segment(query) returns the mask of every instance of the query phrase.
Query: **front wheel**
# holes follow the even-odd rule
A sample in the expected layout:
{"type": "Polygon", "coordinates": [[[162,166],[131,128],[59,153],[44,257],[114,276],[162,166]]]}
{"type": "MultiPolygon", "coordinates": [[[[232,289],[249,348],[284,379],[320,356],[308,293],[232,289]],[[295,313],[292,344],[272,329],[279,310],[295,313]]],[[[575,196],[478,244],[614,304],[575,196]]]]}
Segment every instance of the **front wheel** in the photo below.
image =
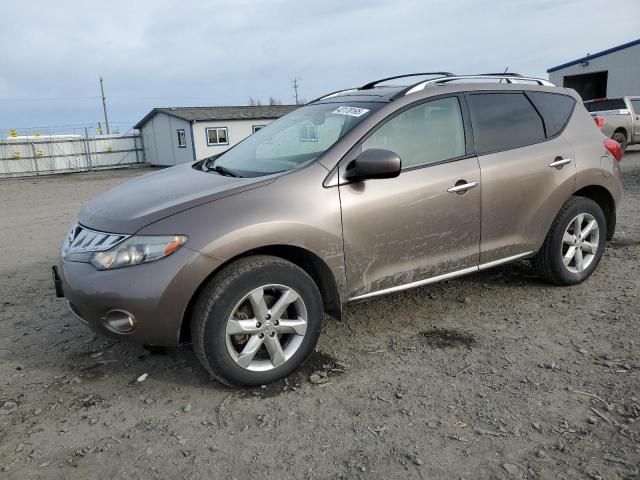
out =
{"type": "Polygon", "coordinates": [[[229,265],[211,279],[200,294],[195,306],[191,326],[194,349],[200,361],[209,372],[220,381],[230,386],[255,386],[269,383],[291,374],[312,352],[319,337],[323,312],[321,296],[315,283],[307,273],[296,265],[281,258],[261,255],[241,259],[229,265]]]}
{"type": "Polygon", "coordinates": [[[607,235],[605,216],[600,206],[592,200],[584,197],[572,197],[563,205],[552,224],[541,249],[532,260],[532,265],[539,275],[546,281],[560,285],[574,285],[582,282],[591,275],[597,266],[602,256],[607,235]]]}

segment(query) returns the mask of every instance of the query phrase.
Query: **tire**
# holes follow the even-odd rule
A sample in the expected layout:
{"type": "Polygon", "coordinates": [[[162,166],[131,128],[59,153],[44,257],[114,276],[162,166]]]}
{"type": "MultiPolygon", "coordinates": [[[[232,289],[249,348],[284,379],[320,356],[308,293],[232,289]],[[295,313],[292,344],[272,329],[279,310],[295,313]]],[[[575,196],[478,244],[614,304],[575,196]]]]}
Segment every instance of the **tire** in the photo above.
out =
{"type": "Polygon", "coordinates": [[[627,139],[626,135],[622,132],[618,131],[613,134],[611,138],[616,141],[620,144],[622,153],[624,154],[626,150],[627,146],[627,139]]]}
{"type": "Polygon", "coordinates": [[[532,260],[532,265],[534,269],[545,281],[559,285],[576,285],[587,279],[596,268],[602,256],[607,236],[607,228],[605,216],[599,205],[592,200],[584,197],[571,197],[561,208],[551,226],[542,247],[532,260]],[[596,229],[591,229],[582,242],[576,242],[575,236],[576,225],[580,223],[580,230],[583,235],[593,219],[596,229]],[[568,266],[563,260],[569,258],[568,266]],[[569,234],[565,243],[565,233],[569,234]],[[583,263],[578,263],[581,258],[583,263]]]}
{"type": "Polygon", "coordinates": [[[230,386],[241,387],[267,384],[289,375],[312,353],[320,334],[323,315],[322,299],[316,284],[306,272],[294,264],[278,257],[260,255],[240,259],[228,265],[206,283],[196,302],[191,320],[192,343],[197,356],[204,367],[219,381],[230,386]]]}

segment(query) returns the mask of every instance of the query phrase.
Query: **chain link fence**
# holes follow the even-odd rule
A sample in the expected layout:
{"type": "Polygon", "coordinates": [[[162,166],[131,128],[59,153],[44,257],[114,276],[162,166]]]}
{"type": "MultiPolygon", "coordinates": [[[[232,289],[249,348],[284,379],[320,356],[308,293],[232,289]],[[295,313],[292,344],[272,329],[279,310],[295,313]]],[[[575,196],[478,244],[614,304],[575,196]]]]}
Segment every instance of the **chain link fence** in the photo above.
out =
{"type": "Polygon", "coordinates": [[[5,140],[0,140],[0,177],[30,176],[60,173],[90,171],[100,169],[106,169],[145,164],[143,144],[141,136],[137,134],[127,134],[125,135],[108,135],[96,137],[85,137],[74,135],[53,135],[9,138],[5,140]]]}

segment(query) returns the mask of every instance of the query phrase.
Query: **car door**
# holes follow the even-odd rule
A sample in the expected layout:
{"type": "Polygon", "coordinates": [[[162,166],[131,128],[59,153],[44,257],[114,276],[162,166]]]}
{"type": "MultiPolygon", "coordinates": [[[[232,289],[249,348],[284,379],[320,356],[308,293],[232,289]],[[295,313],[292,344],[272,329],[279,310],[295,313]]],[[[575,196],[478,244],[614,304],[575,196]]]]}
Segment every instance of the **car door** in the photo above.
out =
{"type": "Polygon", "coordinates": [[[561,207],[574,191],[576,168],[572,147],[560,134],[570,117],[576,101],[570,96],[536,92],[501,91],[472,93],[466,94],[473,128],[475,148],[478,155],[482,180],[482,217],[480,249],[480,267],[488,267],[498,263],[532,255],[542,243],[550,225],[561,207]]]}
{"type": "Polygon", "coordinates": [[[634,98],[630,100],[632,108],[632,116],[633,130],[632,143],[640,143],[640,98],[634,98]]]}
{"type": "Polygon", "coordinates": [[[350,183],[341,180],[340,193],[347,283],[350,299],[357,299],[410,287],[451,274],[465,273],[477,269],[479,253],[480,203],[480,171],[476,157],[470,153],[470,138],[465,137],[465,123],[469,121],[462,113],[462,100],[457,96],[449,96],[423,102],[404,109],[382,123],[350,152],[340,164],[341,174],[351,160],[363,150],[374,148],[391,150],[400,156],[403,169],[397,178],[370,180],[350,183]]]}

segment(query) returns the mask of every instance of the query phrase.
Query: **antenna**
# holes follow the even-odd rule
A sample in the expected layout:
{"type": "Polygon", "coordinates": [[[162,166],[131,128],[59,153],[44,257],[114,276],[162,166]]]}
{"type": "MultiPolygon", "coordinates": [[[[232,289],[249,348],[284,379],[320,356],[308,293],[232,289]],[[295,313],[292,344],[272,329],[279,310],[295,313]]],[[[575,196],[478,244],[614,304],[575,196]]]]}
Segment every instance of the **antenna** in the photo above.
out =
{"type": "Polygon", "coordinates": [[[294,90],[294,96],[296,105],[299,105],[299,96],[298,89],[300,85],[299,83],[299,79],[297,77],[295,78],[294,78],[292,82],[292,86],[294,90]]]}
{"type": "Polygon", "coordinates": [[[105,122],[106,130],[109,136],[110,132],[107,114],[106,103],[106,98],[104,93],[103,80],[102,76],[100,76],[100,83],[101,93],[103,108],[105,122]]]}

